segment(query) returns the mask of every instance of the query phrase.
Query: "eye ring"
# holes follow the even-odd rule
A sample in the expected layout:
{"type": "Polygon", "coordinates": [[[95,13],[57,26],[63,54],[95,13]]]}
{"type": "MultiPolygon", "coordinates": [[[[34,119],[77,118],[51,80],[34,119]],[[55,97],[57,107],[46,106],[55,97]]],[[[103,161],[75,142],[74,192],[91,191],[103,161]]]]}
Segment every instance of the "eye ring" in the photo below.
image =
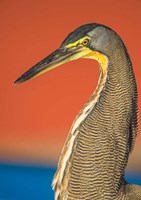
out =
{"type": "Polygon", "coordinates": [[[89,43],[90,42],[88,38],[84,40],[83,39],[82,44],[83,46],[87,46],[89,43]]]}

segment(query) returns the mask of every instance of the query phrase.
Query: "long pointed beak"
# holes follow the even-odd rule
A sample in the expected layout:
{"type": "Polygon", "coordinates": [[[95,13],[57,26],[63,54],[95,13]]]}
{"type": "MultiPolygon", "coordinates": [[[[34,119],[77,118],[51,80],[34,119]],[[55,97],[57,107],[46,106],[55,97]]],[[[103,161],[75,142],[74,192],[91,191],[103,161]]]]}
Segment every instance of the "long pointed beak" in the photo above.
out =
{"type": "Polygon", "coordinates": [[[38,63],[36,64],[26,72],[17,79],[14,83],[14,84],[18,84],[26,81],[40,75],[41,74],[48,71],[61,65],[72,60],[78,59],[79,58],[85,56],[91,52],[91,50],[90,49],[85,47],[79,46],[80,47],[75,47],[71,48],[61,47],[55,51],[47,57],[38,63]]]}

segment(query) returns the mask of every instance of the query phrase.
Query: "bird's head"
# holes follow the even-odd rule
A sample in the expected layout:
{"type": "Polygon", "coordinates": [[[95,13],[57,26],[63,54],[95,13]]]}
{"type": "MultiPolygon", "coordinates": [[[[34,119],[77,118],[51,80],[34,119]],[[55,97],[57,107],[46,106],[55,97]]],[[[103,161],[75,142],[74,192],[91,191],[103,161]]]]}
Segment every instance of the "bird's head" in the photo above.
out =
{"type": "MultiPolygon", "coordinates": [[[[112,32],[109,28],[99,24],[93,23],[94,24],[90,24],[84,25],[76,29],[75,31],[71,32],[63,42],[59,48],[47,57],[35,65],[21,76],[15,81],[15,84],[18,84],[28,80],[59,66],[67,62],[81,58],[92,58],[96,60],[101,63],[103,63],[108,62],[107,61],[106,51],[110,41],[110,38],[109,31],[112,32]]],[[[103,71],[105,65],[103,64],[103,71]]]]}

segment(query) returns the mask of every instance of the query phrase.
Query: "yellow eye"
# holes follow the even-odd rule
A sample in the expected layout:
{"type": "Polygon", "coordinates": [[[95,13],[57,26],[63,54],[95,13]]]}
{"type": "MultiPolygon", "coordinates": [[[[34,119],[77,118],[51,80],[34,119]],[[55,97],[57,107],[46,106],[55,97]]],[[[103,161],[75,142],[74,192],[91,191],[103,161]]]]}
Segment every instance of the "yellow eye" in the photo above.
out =
{"type": "Polygon", "coordinates": [[[89,39],[88,38],[84,40],[83,39],[82,44],[83,46],[87,46],[89,43],[89,39]]]}

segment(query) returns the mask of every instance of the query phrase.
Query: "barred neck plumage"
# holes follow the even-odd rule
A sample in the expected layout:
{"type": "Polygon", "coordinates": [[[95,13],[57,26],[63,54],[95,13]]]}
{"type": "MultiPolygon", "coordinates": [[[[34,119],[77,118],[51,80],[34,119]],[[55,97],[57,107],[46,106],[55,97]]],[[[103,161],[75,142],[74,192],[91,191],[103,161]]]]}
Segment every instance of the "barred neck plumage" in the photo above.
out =
{"type": "MultiPolygon", "coordinates": [[[[83,122],[90,113],[99,99],[100,95],[103,90],[107,79],[108,67],[108,59],[106,56],[102,55],[103,60],[99,59],[100,73],[100,74],[97,86],[94,92],[91,96],[87,103],[84,106],[77,116],[73,123],[71,128],[67,139],[62,151],[59,161],[58,165],[58,169],[54,177],[53,184],[52,184],[56,191],[55,194],[55,200],[58,200],[60,194],[64,188],[63,181],[64,183],[63,177],[64,179],[64,174],[66,173],[66,169],[71,156],[73,150],[74,144],[76,138],[79,133],[78,129],[81,123],[83,123],[83,122]]],[[[90,59],[95,59],[95,54],[91,54],[90,59]]]]}
{"type": "Polygon", "coordinates": [[[75,119],[61,154],[58,165],[58,169],[54,178],[53,183],[56,199],[57,200],[63,195],[63,199],[106,199],[118,199],[117,197],[123,189],[125,184],[124,179],[124,170],[126,166],[129,153],[135,137],[135,124],[136,118],[132,123],[132,118],[137,114],[134,107],[136,100],[136,86],[131,64],[128,56],[120,48],[116,48],[114,52],[107,58],[105,64],[101,63],[101,72],[97,88],[94,93],[75,119]],[[117,60],[116,64],[113,60],[117,60]]]}

